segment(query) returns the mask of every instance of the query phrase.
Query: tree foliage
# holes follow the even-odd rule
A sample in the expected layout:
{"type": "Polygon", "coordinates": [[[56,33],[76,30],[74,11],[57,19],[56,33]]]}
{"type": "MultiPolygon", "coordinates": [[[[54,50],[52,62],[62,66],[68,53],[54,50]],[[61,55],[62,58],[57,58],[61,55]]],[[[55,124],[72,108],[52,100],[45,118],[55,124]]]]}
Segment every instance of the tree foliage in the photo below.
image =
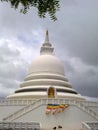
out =
{"type": "Polygon", "coordinates": [[[5,1],[10,3],[12,7],[16,9],[19,8],[19,5],[23,5],[22,6],[20,10],[20,12],[25,14],[25,12],[26,14],[31,7],[36,7],[38,11],[38,15],[42,18],[45,18],[46,17],[46,13],[48,13],[51,19],[55,21],[56,20],[57,20],[56,16],[56,12],[59,8],[59,0],[1,0],[2,2],[5,1]]]}

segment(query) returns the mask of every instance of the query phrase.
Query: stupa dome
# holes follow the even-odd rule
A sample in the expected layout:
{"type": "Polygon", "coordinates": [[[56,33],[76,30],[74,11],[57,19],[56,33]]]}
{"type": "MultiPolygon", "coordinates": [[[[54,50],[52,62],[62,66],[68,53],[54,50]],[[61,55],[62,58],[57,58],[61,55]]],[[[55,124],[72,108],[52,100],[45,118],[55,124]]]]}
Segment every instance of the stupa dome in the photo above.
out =
{"type": "Polygon", "coordinates": [[[37,73],[35,74],[40,73],[50,73],[64,75],[64,68],[62,63],[56,56],[52,55],[40,55],[36,60],[32,62],[31,67],[30,66],[28,74],[34,74],[37,73]]]}

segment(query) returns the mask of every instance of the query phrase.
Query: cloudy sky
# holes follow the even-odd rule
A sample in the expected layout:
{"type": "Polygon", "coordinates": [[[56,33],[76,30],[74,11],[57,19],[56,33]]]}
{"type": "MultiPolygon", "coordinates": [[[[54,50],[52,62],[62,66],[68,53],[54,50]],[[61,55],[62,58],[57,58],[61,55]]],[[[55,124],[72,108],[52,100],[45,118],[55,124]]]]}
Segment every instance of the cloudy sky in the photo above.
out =
{"type": "Polygon", "coordinates": [[[81,94],[87,96],[94,97],[98,97],[98,0],[60,0],[60,4],[61,8],[56,14],[58,19],[56,22],[51,21],[47,15],[47,19],[41,19],[38,17],[36,9],[31,9],[26,15],[20,14],[18,10],[12,9],[9,4],[0,2],[0,98],[3,98],[8,95],[14,92],[14,90],[18,88],[20,83],[23,81],[28,71],[28,68],[33,60],[39,55],[39,50],[41,45],[44,41],[45,35],[45,30],[48,29],[49,33],[50,41],[55,49],[55,54],[60,58],[64,65],[65,69],[65,74],[68,78],[74,89],[75,89],[81,94]]]}

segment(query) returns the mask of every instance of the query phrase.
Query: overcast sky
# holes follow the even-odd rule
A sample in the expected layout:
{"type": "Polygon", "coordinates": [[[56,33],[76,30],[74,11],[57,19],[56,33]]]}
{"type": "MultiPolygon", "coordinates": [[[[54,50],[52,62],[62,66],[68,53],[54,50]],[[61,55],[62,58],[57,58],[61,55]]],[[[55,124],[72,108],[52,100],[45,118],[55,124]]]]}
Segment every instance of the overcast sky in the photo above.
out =
{"type": "Polygon", "coordinates": [[[19,84],[23,81],[28,71],[29,66],[32,62],[39,54],[40,47],[44,41],[46,28],[49,32],[50,41],[55,49],[55,54],[60,58],[64,65],[65,69],[65,75],[69,80],[73,87],[78,92],[83,95],[93,97],[98,97],[98,0],[60,0],[60,4],[61,8],[56,14],[58,19],[56,22],[51,21],[47,15],[47,19],[41,19],[39,18],[35,9],[31,9],[26,15],[20,14],[18,10],[15,10],[10,7],[10,5],[4,2],[2,4],[0,1],[0,98],[4,97],[3,98],[12,93],[18,88],[19,88],[19,84]]]}

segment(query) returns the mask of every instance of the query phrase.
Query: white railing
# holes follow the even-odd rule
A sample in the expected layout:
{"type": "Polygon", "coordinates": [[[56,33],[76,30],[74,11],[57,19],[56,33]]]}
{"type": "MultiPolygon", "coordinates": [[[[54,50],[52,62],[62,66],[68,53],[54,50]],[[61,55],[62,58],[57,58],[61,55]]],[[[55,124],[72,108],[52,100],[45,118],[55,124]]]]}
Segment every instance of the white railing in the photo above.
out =
{"type": "Polygon", "coordinates": [[[92,122],[83,122],[82,125],[83,130],[98,130],[98,122],[94,121],[92,122]]]}
{"type": "Polygon", "coordinates": [[[76,101],[75,104],[81,109],[85,111],[91,115],[93,117],[98,120],[98,114],[92,110],[88,107],[86,106],[82,103],[78,101],[76,101]]]}
{"type": "Polygon", "coordinates": [[[30,111],[35,108],[41,105],[52,104],[64,104],[75,105],[81,109],[87,112],[93,117],[96,119],[98,119],[98,115],[92,110],[88,108],[88,107],[84,105],[83,101],[80,101],[76,100],[78,101],[74,100],[62,99],[53,99],[47,98],[49,99],[40,99],[28,105],[27,105],[19,110],[4,118],[3,120],[6,121],[12,121],[16,119],[30,111]]]}
{"type": "Polygon", "coordinates": [[[0,106],[10,106],[8,105],[13,106],[18,105],[19,106],[24,105],[22,106],[27,105],[32,104],[32,103],[37,100],[33,99],[35,100],[29,99],[16,99],[18,100],[12,99],[2,99],[4,100],[0,100],[0,106]]]}
{"type": "MultiPolygon", "coordinates": [[[[1,100],[0,101],[0,106],[7,105],[5,106],[10,105],[27,105],[31,104],[35,101],[37,100],[35,99],[3,99],[1,100]]],[[[78,101],[85,105],[86,106],[98,106],[98,102],[89,101],[85,101],[79,100],[81,101],[77,100],[78,101]]],[[[72,101],[74,100],[68,99],[59,99],[62,100],[72,101]]],[[[55,100],[56,100],[56,99],[55,98],[55,100]]],[[[58,99],[57,98],[57,100],[58,100],[58,99]]],[[[75,99],[75,101],[76,101],[76,100],[75,99]]]]}
{"type": "Polygon", "coordinates": [[[81,101],[81,103],[82,103],[86,106],[90,106],[88,107],[93,106],[98,106],[98,102],[88,101],[81,101]]]}
{"type": "Polygon", "coordinates": [[[90,126],[89,128],[89,125],[84,122],[82,124],[82,129],[85,130],[92,130],[90,126]]]}
{"type": "Polygon", "coordinates": [[[41,129],[40,124],[39,122],[25,122],[27,123],[19,122],[0,122],[0,129],[3,130],[14,129],[12,130],[17,129],[21,130],[22,129],[27,130],[28,128],[34,130],[34,129],[39,130],[41,129]]]}

